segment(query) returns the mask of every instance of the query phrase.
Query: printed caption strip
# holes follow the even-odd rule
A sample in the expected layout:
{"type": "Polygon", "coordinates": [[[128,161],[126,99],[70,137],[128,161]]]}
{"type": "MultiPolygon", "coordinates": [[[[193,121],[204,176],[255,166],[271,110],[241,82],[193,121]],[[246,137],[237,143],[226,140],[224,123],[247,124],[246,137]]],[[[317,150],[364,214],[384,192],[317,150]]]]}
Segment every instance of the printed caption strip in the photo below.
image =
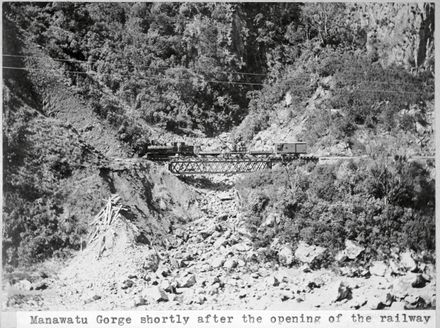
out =
{"type": "Polygon", "coordinates": [[[237,327],[322,327],[343,328],[363,327],[416,328],[420,327],[429,328],[436,328],[436,318],[434,310],[412,311],[216,311],[86,311],[16,312],[17,328],[44,328],[85,327],[104,327],[108,328],[117,327],[133,328],[152,327],[187,327],[196,328],[237,327]]]}

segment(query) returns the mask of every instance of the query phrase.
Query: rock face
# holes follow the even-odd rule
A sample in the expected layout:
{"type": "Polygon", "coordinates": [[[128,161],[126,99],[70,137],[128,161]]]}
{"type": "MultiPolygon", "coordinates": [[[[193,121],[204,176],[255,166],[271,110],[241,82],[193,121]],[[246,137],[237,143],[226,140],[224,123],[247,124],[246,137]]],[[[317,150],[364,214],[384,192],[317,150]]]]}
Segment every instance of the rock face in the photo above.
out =
{"type": "Polygon", "coordinates": [[[418,68],[422,67],[433,70],[434,48],[434,5],[427,3],[411,3],[401,4],[391,3],[387,4],[371,3],[365,4],[352,4],[348,6],[356,12],[353,21],[360,25],[360,27],[366,29],[367,33],[366,47],[369,53],[378,57],[382,63],[387,66],[393,64],[402,65],[408,68],[418,68]]]}

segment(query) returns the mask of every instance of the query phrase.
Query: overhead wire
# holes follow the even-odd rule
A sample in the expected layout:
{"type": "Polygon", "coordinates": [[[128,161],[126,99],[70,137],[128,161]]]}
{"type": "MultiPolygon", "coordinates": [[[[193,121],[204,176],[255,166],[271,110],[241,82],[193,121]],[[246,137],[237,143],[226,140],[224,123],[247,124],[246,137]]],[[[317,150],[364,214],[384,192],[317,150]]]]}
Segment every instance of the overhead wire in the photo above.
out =
{"type": "MultiPolygon", "coordinates": [[[[387,93],[400,93],[419,94],[423,94],[426,92],[421,92],[401,90],[389,90],[367,89],[355,88],[350,92],[364,92],[387,93]]],[[[203,82],[212,83],[239,85],[264,86],[268,84],[255,82],[237,81],[230,81],[210,79],[203,82]]],[[[66,73],[88,75],[95,74],[111,76],[127,76],[127,74],[104,73],[100,73],[93,71],[88,72],[80,71],[75,71],[65,70],[62,72],[66,73]]],[[[33,68],[10,66],[2,66],[3,69],[19,70],[30,71],[45,71],[60,72],[56,69],[49,69],[33,68]]],[[[385,81],[363,80],[346,80],[344,81],[362,82],[383,84],[402,85],[402,86],[407,85],[409,86],[411,84],[405,84],[389,82],[385,81]]],[[[149,76],[143,76],[144,79],[151,79],[160,80],[166,78],[162,75],[151,75],[149,76]]],[[[193,81],[189,78],[167,78],[168,80],[171,79],[182,81],[193,81]]],[[[302,85],[298,86],[297,84],[296,88],[308,89],[307,86],[302,85]]]]}
{"type": "MultiPolygon", "coordinates": [[[[50,57],[52,61],[61,62],[66,62],[81,63],[85,64],[100,63],[100,61],[95,61],[68,59],[54,58],[50,57]]],[[[261,73],[240,72],[238,71],[226,71],[225,74],[249,75],[252,76],[267,76],[267,74],[261,73]]],[[[39,56],[23,55],[3,54],[2,56],[10,57],[25,58],[35,58],[42,59],[43,61],[44,58],[39,56]]],[[[146,68],[153,69],[159,69],[176,68],[180,68],[178,67],[177,67],[161,65],[159,66],[149,66],[146,68]]],[[[185,68],[187,67],[182,67],[185,68]]]]}
{"type": "MultiPolygon", "coordinates": [[[[360,79],[344,79],[344,81],[357,82],[372,82],[382,84],[408,85],[415,85],[415,83],[400,83],[385,81],[370,80],[360,79]]],[[[88,60],[65,59],[59,58],[54,58],[50,57],[52,61],[61,62],[69,62],[87,64],[97,63],[101,63],[101,61],[93,60],[92,61],[88,60]]],[[[222,72],[217,73],[232,74],[242,75],[257,76],[262,76],[266,77],[269,74],[261,73],[242,72],[236,71],[226,71],[222,72]]],[[[10,57],[25,58],[36,58],[44,60],[45,58],[38,56],[29,55],[7,54],[2,54],[2,56],[10,57]]],[[[158,69],[177,68],[181,67],[177,67],[162,65],[157,66],[149,66],[145,68],[152,69],[158,69]]],[[[349,74],[365,75],[365,73],[361,71],[354,71],[349,74]]],[[[395,70],[396,73],[400,71],[395,70]]],[[[181,68],[186,68],[185,66],[181,68]]]]}

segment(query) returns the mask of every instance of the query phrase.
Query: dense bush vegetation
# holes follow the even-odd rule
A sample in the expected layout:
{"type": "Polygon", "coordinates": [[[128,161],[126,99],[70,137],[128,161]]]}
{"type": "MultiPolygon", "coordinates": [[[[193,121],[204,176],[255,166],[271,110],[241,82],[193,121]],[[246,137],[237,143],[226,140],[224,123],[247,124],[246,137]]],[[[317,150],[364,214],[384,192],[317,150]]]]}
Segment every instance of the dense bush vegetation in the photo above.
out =
{"type": "Polygon", "coordinates": [[[259,87],[265,76],[267,69],[268,56],[286,42],[284,34],[299,22],[300,4],[182,3],[45,3],[32,4],[5,4],[5,14],[27,32],[27,36],[40,45],[53,58],[67,60],[60,63],[73,83],[96,105],[97,111],[107,118],[124,116],[126,106],[135,109],[136,116],[146,122],[161,125],[169,130],[185,132],[196,129],[212,134],[229,129],[241,121],[247,114],[247,92],[259,87]],[[111,108],[105,105],[106,98],[103,86],[120,100],[118,106],[111,108]],[[87,74],[68,73],[73,71],[87,74]]]}
{"type": "Polygon", "coordinates": [[[4,112],[3,131],[3,172],[5,177],[3,187],[3,261],[15,265],[38,261],[57,254],[62,256],[66,250],[79,248],[81,236],[86,232],[84,222],[72,213],[65,213],[64,207],[66,198],[66,179],[71,176],[75,168],[84,163],[92,163],[93,155],[78,139],[76,134],[63,129],[59,122],[42,119],[35,110],[28,108],[5,87],[4,92],[9,95],[4,99],[4,105],[8,110],[4,112]]]}
{"type": "Polygon", "coordinates": [[[332,165],[317,165],[311,164],[280,168],[264,175],[254,175],[244,179],[238,185],[243,201],[249,228],[254,232],[256,246],[269,246],[276,236],[283,242],[295,245],[301,240],[311,244],[327,247],[334,254],[344,247],[344,240],[349,239],[354,240],[366,247],[365,255],[369,258],[381,258],[387,256],[393,248],[403,249],[410,248],[416,251],[433,251],[435,247],[435,226],[434,213],[435,203],[434,180],[428,171],[434,169],[396,156],[396,159],[386,158],[359,162],[347,161],[332,165]],[[273,227],[261,227],[268,213],[280,213],[282,220],[273,227]]]}

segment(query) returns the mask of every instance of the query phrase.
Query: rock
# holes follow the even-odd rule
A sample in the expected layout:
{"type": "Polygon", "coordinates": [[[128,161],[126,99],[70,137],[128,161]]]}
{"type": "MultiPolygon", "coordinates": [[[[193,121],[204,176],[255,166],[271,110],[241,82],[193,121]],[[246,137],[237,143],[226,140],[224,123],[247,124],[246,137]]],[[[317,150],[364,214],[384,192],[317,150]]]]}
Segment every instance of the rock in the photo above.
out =
{"type": "Polygon", "coordinates": [[[303,242],[300,242],[294,254],[295,256],[300,262],[310,264],[316,260],[321,256],[323,255],[326,250],[325,248],[317,246],[311,246],[303,242]]]}
{"type": "Polygon", "coordinates": [[[200,295],[195,295],[194,301],[192,301],[196,304],[197,304],[201,305],[204,304],[207,300],[206,296],[202,295],[198,294],[200,295]]]}
{"type": "Polygon", "coordinates": [[[202,231],[200,231],[200,235],[205,239],[212,235],[216,231],[216,227],[214,223],[213,223],[207,227],[207,228],[202,231]]]}
{"type": "Polygon", "coordinates": [[[222,267],[225,262],[225,261],[224,257],[214,257],[211,261],[211,263],[210,263],[213,268],[218,268],[222,267]]]}
{"type": "Polygon", "coordinates": [[[237,262],[237,267],[244,267],[246,265],[245,261],[241,260],[243,259],[238,259],[237,262]]]}
{"type": "Polygon", "coordinates": [[[380,310],[384,308],[385,308],[386,305],[383,302],[382,298],[381,298],[377,296],[373,296],[373,297],[368,299],[368,307],[372,310],[380,310]]]}
{"type": "Polygon", "coordinates": [[[264,277],[265,277],[269,276],[270,272],[270,271],[262,267],[261,266],[258,270],[258,272],[259,276],[264,277]]]}
{"type": "Polygon", "coordinates": [[[408,294],[408,290],[409,291],[411,287],[411,283],[408,277],[401,277],[394,280],[391,286],[391,292],[395,299],[397,300],[401,300],[405,298],[408,294]]]}
{"type": "Polygon", "coordinates": [[[122,281],[121,285],[121,289],[126,289],[131,288],[134,284],[135,283],[131,280],[129,279],[125,279],[127,280],[122,281]]]}
{"type": "Polygon", "coordinates": [[[352,300],[352,305],[349,307],[353,308],[357,310],[366,305],[368,301],[366,297],[363,295],[359,295],[359,296],[352,300]]]}
{"type": "Polygon", "coordinates": [[[405,302],[393,302],[390,307],[389,310],[394,311],[400,311],[405,309],[405,302]]]}
{"type": "Polygon", "coordinates": [[[239,252],[247,252],[251,250],[252,248],[249,244],[245,243],[239,243],[235,245],[234,244],[233,249],[239,252]]]}
{"type": "Polygon", "coordinates": [[[40,282],[36,284],[35,283],[34,289],[37,290],[43,290],[47,289],[49,285],[47,281],[42,281],[40,282]]]}
{"type": "Polygon", "coordinates": [[[232,193],[226,192],[222,192],[218,193],[217,197],[222,201],[233,200],[234,198],[234,196],[230,194],[232,193]]]}
{"type": "Polygon", "coordinates": [[[175,302],[179,304],[182,304],[184,300],[184,295],[180,294],[176,295],[174,295],[173,300],[175,302]]]}
{"type": "Polygon", "coordinates": [[[214,242],[213,246],[215,249],[219,249],[221,247],[226,245],[227,243],[227,239],[223,236],[221,237],[220,237],[214,242]]]}
{"type": "Polygon", "coordinates": [[[181,288],[189,288],[195,285],[196,283],[196,278],[194,274],[190,274],[182,278],[178,283],[178,287],[181,288]]]}
{"type": "Polygon", "coordinates": [[[169,267],[165,265],[160,265],[157,271],[156,272],[157,275],[161,277],[167,277],[171,275],[171,271],[169,267]]]}
{"type": "Polygon", "coordinates": [[[403,268],[399,266],[399,265],[396,261],[392,260],[390,260],[389,264],[390,270],[391,275],[400,275],[404,274],[403,270],[402,270],[403,268]]]}
{"type": "Polygon", "coordinates": [[[415,260],[414,260],[410,251],[403,252],[405,253],[400,254],[400,264],[406,269],[412,272],[416,271],[417,269],[417,264],[415,260]]]}
{"type": "Polygon", "coordinates": [[[29,291],[31,290],[33,286],[31,282],[29,280],[23,279],[25,280],[21,280],[15,284],[13,286],[22,291],[29,291]]]}
{"type": "Polygon", "coordinates": [[[210,264],[208,263],[203,263],[200,268],[199,271],[202,272],[207,272],[211,270],[212,268],[210,264]]]}
{"type": "Polygon", "coordinates": [[[298,270],[305,273],[310,273],[312,271],[309,265],[308,264],[304,264],[300,266],[298,270]]]}
{"type": "Polygon", "coordinates": [[[210,286],[209,287],[207,290],[208,295],[210,295],[210,296],[218,294],[219,292],[220,285],[217,283],[210,286]]]}
{"type": "Polygon", "coordinates": [[[388,267],[387,266],[383,261],[374,261],[372,264],[372,265],[369,270],[370,274],[382,277],[386,275],[385,274],[387,270],[388,267]]]}
{"type": "Polygon", "coordinates": [[[426,304],[424,299],[421,297],[417,295],[411,295],[405,298],[405,309],[409,310],[416,309],[424,308],[426,304]]]}
{"type": "Polygon", "coordinates": [[[345,240],[345,247],[346,245],[345,253],[349,259],[353,260],[357,258],[357,257],[366,249],[353,241],[349,240],[345,240]]]}
{"type": "Polygon", "coordinates": [[[99,295],[95,294],[91,297],[89,297],[87,296],[83,298],[84,300],[84,304],[88,304],[101,299],[102,297],[99,295]]]}
{"type": "Polygon", "coordinates": [[[352,291],[350,287],[345,285],[342,281],[337,281],[330,286],[329,290],[329,294],[332,302],[339,302],[345,299],[350,299],[352,296],[352,291]]]}
{"type": "Polygon", "coordinates": [[[145,256],[145,260],[143,264],[143,269],[148,271],[152,271],[154,272],[158,270],[160,260],[158,254],[153,250],[149,250],[145,256]]]}
{"type": "Polygon", "coordinates": [[[434,265],[432,264],[426,264],[423,272],[424,272],[429,279],[430,280],[431,280],[435,279],[436,275],[436,270],[434,265]]]}
{"type": "Polygon", "coordinates": [[[175,293],[175,291],[177,286],[178,285],[174,283],[174,284],[169,281],[170,280],[165,279],[163,280],[162,280],[160,284],[160,288],[161,288],[166,292],[171,293],[175,293]]]}
{"type": "Polygon", "coordinates": [[[423,274],[417,274],[416,276],[411,283],[411,286],[414,288],[421,288],[425,287],[425,285],[430,281],[426,279],[423,274]]]}
{"type": "Polygon", "coordinates": [[[133,305],[134,303],[134,307],[143,306],[141,305],[146,305],[147,303],[147,302],[142,296],[138,295],[137,294],[134,298],[133,305]]]}
{"type": "Polygon", "coordinates": [[[247,295],[246,291],[241,291],[238,296],[239,296],[240,299],[242,299],[246,297],[247,295]]]}
{"type": "Polygon", "coordinates": [[[224,262],[223,267],[229,270],[235,268],[237,265],[237,261],[234,259],[228,259],[224,262]]]}
{"type": "Polygon", "coordinates": [[[281,292],[280,290],[279,296],[282,302],[286,301],[290,299],[294,298],[292,293],[288,291],[282,290],[281,292]]]}
{"type": "Polygon", "coordinates": [[[309,280],[308,284],[307,282],[307,287],[311,290],[316,289],[314,288],[319,288],[324,285],[324,283],[321,278],[317,277],[315,279],[309,280]]]}
{"type": "Polygon", "coordinates": [[[265,227],[273,227],[281,221],[280,216],[278,213],[269,213],[264,221],[263,220],[262,226],[265,227]]]}
{"type": "Polygon", "coordinates": [[[276,276],[272,275],[270,275],[270,276],[266,278],[266,281],[267,285],[276,287],[280,285],[280,282],[276,276]]]}
{"type": "Polygon", "coordinates": [[[285,266],[289,268],[292,264],[294,259],[293,254],[293,252],[290,246],[286,245],[282,247],[278,254],[278,258],[280,263],[285,266]]]}
{"type": "Polygon", "coordinates": [[[343,262],[347,260],[348,258],[347,254],[346,254],[345,250],[341,250],[343,251],[339,251],[335,256],[335,260],[338,262],[343,262]]]}
{"type": "Polygon", "coordinates": [[[169,298],[167,294],[162,288],[158,287],[150,287],[152,288],[148,288],[146,294],[143,296],[146,298],[152,299],[153,301],[158,302],[168,302],[169,300],[169,298]]]}

